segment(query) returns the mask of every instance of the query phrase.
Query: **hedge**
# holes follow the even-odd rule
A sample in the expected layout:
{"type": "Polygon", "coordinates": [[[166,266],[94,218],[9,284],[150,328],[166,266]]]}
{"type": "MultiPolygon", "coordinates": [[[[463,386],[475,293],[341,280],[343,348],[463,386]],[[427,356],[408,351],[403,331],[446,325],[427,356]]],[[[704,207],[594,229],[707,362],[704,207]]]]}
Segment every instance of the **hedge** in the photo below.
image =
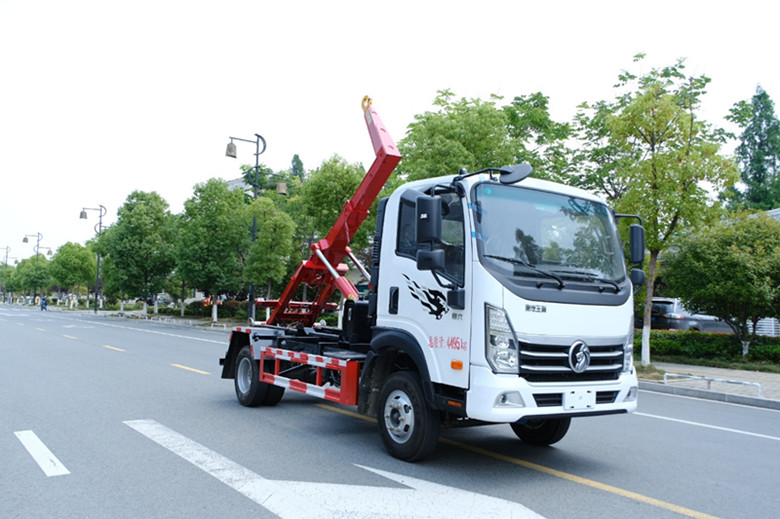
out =
{"type": "MultiPolygon", "coordinates": [[[[734,335],[717,333],[705,333],[694,331],[673,331],[651,330],[650,335],[651,354],[674,357],[675,356],[693,358],[729,360],[738,360],[742,358],[742,347],[740,342],[734,335]]],[[[780,337],[756,336],[750,347],[749,354],[746,360],[780,363],[780,337]]],[[[641,353],[641,330],[635,330],[634,342],[636,354],[641,353]]]]}

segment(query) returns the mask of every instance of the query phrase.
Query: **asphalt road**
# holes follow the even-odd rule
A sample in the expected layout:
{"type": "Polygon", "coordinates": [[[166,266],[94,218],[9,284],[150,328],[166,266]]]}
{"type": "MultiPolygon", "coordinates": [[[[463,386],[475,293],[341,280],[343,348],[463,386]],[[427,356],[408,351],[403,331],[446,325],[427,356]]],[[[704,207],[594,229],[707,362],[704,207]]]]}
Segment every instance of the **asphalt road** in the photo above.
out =
{"type": "Polygon", "coordinates": [[[567,436],[553,447],[539,448],[520,443],[507,425],[445,430],[434,457],[417,464],[402,463],[385,454],[374,423],[344,408],[289,391],[277,407],[247,409],[236,402],[231,381],[221,380],[218,358],[224,353],[228,332],[0,306],[0,518],[237,517],[530,517],[563,518],[688,517],[775,518],[780,505],[777,464],[780,459],[780,412],[642,391],[636,414],[575,420],[567,436]]]}

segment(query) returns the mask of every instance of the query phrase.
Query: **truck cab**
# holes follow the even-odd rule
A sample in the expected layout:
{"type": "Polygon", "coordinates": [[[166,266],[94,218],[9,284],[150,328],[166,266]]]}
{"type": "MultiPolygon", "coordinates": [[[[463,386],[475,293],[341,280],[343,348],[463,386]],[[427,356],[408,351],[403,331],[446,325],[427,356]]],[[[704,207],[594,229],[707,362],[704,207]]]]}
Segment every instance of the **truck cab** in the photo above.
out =
{"type": "MultiPolygon", "coordinates": [[[[614,215],[600,199],[580,189],[531,178],[503,183],[501,173],[487,173],[426,180],[405,184],[381,205],[375,249],[370,314],[374,315],[372,348],[379,355],[384,348],[399,348],[410,356],[431,405],[452,417],[491,423],[511,423],[519,436],[547,445],[565,435],[571,417],[631,412],[636,408],[637,380],[633,365],[633,282],[639,275],[627,271],[614,215]],[[546,434],[537,433],[543,424],[546,434]]],[[[636,251],[643,249],[643,243],[635,243],[636,251]]]]}

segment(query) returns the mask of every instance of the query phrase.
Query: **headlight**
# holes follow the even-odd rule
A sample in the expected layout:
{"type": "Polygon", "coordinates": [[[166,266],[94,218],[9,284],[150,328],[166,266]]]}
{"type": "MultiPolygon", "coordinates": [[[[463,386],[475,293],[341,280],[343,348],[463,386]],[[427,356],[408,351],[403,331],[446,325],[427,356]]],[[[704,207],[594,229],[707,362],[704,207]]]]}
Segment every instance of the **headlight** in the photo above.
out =
{"type": "Polygon", "coordinates": [[[623,372],[627,372],[630,373],[633,369],[633,359],[634,341],[633,318],[630,323],[629,329],[624,343],[624,347],[623,372]]]}
{"type": "Polygon", "coordinates": [[[516,339],[507,315],[505,311],[486,304],[486,359],[495,373],[518,373],[518,366],[519,354],[516,339]]]}

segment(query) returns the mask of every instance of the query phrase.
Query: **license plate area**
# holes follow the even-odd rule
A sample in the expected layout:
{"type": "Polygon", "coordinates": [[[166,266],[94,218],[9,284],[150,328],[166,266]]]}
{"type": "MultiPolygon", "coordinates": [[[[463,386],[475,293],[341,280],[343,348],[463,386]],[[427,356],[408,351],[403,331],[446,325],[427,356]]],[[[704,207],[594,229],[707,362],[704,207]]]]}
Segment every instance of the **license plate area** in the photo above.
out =
{"type": "Polygon", "coordinates": [[[572,410],[591,409],[595,408],[596,402],[596,392],[591,389],[575,389],[563,393],[563,407],[567,410],[572,410]]]}

